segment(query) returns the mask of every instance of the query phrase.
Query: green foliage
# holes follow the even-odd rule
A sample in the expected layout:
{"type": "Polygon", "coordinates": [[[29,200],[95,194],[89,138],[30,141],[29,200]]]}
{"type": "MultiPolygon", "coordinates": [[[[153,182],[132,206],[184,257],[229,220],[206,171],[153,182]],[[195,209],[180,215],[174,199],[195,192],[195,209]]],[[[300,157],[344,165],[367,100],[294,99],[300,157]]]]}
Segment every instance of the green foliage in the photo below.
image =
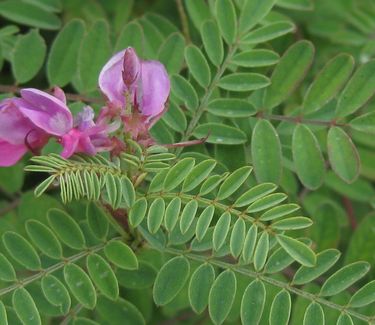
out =
{"type": "MultiPolygon", "coordinates": [[[[77,99],[97,109],[106,103],[96,90],[99,71],[112,54],[129,46],[134,47],[143,59],[160,60],[172,78],[168,110],[150,131],[157,143],[174,143],[203,138],[199,146],[171,148],[156,144],[148,148],[125,138],[126,150],[117,157],[76,155],[67,160],[54,153],[33,157],[23,173],[24,163],[0,170],[0,281],[0,324],[141,324],[180,320],[179,315],[187,315],[189,323],[296,324],[372,324],[375,303],[374,260],[373,222],[375,172],[372,136],[375,132],[374,93],[374,48],[375,7],[370,0],[347,1],[335,0],[229,0],[141,1],[6,0],[0,3],[0,15],[4,19],[0,33],[0,65],[6,83],[42,88],[61,86],[69,93],[68,100],[77,99]]],[[[14,91],[5,87],[3,92],[14,91]]]]}

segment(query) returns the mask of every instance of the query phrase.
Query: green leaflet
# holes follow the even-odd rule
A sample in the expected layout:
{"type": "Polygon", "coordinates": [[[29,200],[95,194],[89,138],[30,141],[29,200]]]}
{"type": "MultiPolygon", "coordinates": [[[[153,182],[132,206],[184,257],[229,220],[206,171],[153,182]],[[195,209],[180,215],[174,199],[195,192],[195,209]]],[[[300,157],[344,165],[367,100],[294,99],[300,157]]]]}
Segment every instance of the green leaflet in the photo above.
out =
{"type": "Polygon", "coordinates": [[[324,325],[325,321],[324,320],[324,314],[323,309],[318,303],[312,302],[308,307],[305,312],[304,318],[303,325],[324,325]]]}
{"type": "Polygon", "coordinates": [[[164,190],[169,191],[170,191],[174,189],[181,183],[182,183],[192,169],[193,169],[195,162],[193,158],[185,158],[176,163],[173,167],[170,168],[168,172],[164,181],[164,190]]]}
{"type": "Polygon", "coordinates": [[[202,240],[205,235],[212,220],[215,210],[214,206],[210,205],[211,206],[206,207],[200,215],[197,222],[196,229],[196,234],[198,241],[202,240]]]}
{"type": "Polygon", "coordinates": [[[201,124],[194,129],[193,135],[197,138],[204,138],[208,136],[206,142],[209,143],[228,145],[232,145],[245,143],[247,140],[246,134],[242,131],[237,128],[232,127],[224,124],[214,123],[204,123],[206,124],[201,124]]]}
{"type": "Polygon", "coordinates": [[[8,325],[7,315],[5,307],[3,303],[3,302],[0,301],[0,320],[1,324],[8,325]]]}
{"type": "Polygon", "coordinates": [[[360,164],[360,159],[356,148],[351,139],[341,128],[337,127],[331,127],[328,133],[327,140],[328,155],[330,163],[332,168],[338,176],[348,183],[354,182],[357,178],[359,174],[360,164]]]}
{"type": "Polygon", "coordinates": [[[305,96],[303,104],[304,113],[306,114],[311,113],[321,108],[335,96],[346,82],[350,76],[354,66],[354,58],[347,54],[340,54],[329,61],[319,73],[309,88],[305,96]]]}
{"type": "Polygon", "coordinates": [[[181,200],[180,198],[176,197],[169,203],[166,209],[164,219],[164,224],[166,229],[170,232],[173,230],[177,223],[179,218],[181,206],[181,200]]]}
{"type": "Polygon", "coordinates": [[[19,288],[13,292],[12,301],[13,306],[16,313],[18,317],[22,322],[24,324],[37,325],[41,325],[41,319],[38,310],[32,297],[27,290],[23,288],[19,288]]]}
{"type": "Polygon", "coordinates": [[[134,227],[137,227],[143,220],[146,214],[147,208],[147,200],[144,198],[140,198],[135,202],[130,211],[129,216],[129,220],[130,224],[134,227]]]}
{"type": "Polygon", "coordinates": [[[354,325],[354,324],[350,315],[346,314],[341,314],[338,319],[336,325],[354,325]]]}
{"type": "MultiPolygon", "coordinates": [[[[26,269],[36,271],[41,269],[41,262],[39,257],[36,251],[30,243],[23,237],[17,233],[9,231],[4,233],[2,237],[3,243],[6,249],[10,256],[26,268],[26,269]]],[[[10,269],[8,268],[7,276],[12,277],[10,269]]]]}
{"type": "Polygon", "coordinates": [[[189,71],[199,84],[203,87],[208,87],[210,83],[211,79],[211,75],[209,66],[206,59],[198,47],[194,45],[190,45],[185,48],[185,59],[189,69],[189,71]]]}
{"type": "Polygon", "coordinates": [[[235,73],[227,75],[221,78],[218,84],[219,87],[226,90],[237,92],[242,92],[255,90],[267,87],[270,83],[269,79],[263,75],[256,73],[248,73],[238,72],[240,73],[235,73]]]}
{"type": "Polygon", "coordinates": [[[289,322],[290,315],[291,309],[291,299],[290,295],[287,291],[283,290],[277,294],[272,303],[271,308],[269,319],[269,324],[272,325],[287,325],[289,322]]]}
{"type": "Polygon", "coordinates": [[[195,200],[190,200],[185,206],[181,214],[180,221],[180,229],[182,234],[185,234],[189,229],[193,222],[195,218],[198,207],[198,202],[195,200]]]}
{"type": "Polygon", "coordinates": [[[251,226],[246,235],[243,248],[242,257],[246,264],[250,263],[252,259],[257,239],[257,227],[255,224],[251,226]]]}
{"type": "Polygon", "coordinates": [[[245,33],[261,21],[268,13],[272,8],[276,2],[276,0],[251,0],[249,1],[245,1],[245,5],[241,10],[239,21],[239,31],[241,35],[245,33]]]}
{"type": "Polygon", "coordinates": [[[183,77],[179,75],[176,74],[171,76],[171,92],[178,98],[183,101],[189,110],[194,110],[197,108],[198,104],[198,96],[195,90],[191,84],[183,77]]]}
{"type": "Polygon", "coordinates": [[[173,74],[179,72],[183,63],[184,57],[185,41],[183,37],[180,33],[173,33],[166,39],[159,50],[158,57],[160,61],[164,64],[169,74],[173,74]]]}
{"type": "Polygon", "coordinates": [[[108,233],[109,227],[108,217],[106,216],[106,212],[95,203],[90,201],[87,205],[86,214],[87,221],[89,228],[96,238],[103,240],[106,238],[108,233]]]}
{"type": "Polygon", "coordinates": [[[202,39],[205,50],[208,56],[211,61],[215,66],[219,66],[223,60],[224,54],[223,44],[220,33],[219,29],[217,26],[216,22],[212,20],[208,20],[202,25],[201,30],[202,39]]]}
{"type": "Polygon", "coordinates": [[[232,60],[233,63],[239,66],[248,67],[261,67],[273,65],[278,63],[280,57],[277,53],[269,50],[259,49],[251,50],[239,53],[234,56],[232,60]]]}
{"type": "Polygon", "coordinates": [[[297,87],[304,78],[313,61],[314,53],[314,47],[309,41],[299,41],[290,47],[284,54],[275,68],[271,77],[271,86],[266,89],[264,104],[267,109],[270,110],[282,103],[297,87]]]}
{"type": "Polygon", "coordinates": [[[85,308],[92,309],[95,307],[97,298],[95,289],[88,275],[78,266],[74,264],[67,264],[64,268],[64,278],[70,290],[74,296],[85,308]]]}
{"type": "Polygon", "coordinates": [[[35,220],[29,220],[26,224],[26,230],[28,235],[31,239],[35,246],[37,246],[43,253],[52,258],[59,259],[63,258],[62,252],[62,248],[60,243],[52,231],[47,227],[41,223],[35,220]]]}
{"type": "Polygon", "coordinates": [[[230,45],[234,43],[236,39],[237,33],[237,24],[236,20],[237,20],[235,8],[233,2],[230,0],[223,0],[219,1],[216,1],[215,12],[217,21],[221,34],[226,42],[230,45]]]}
{"type": "Polygon", "coordinates": [[[215,167],[216,165],[216,161],[214,160],[205,160],[195,166],[190,172],[185,179],[182,188],[183,192],[188,192],[194,189],[206,179],[215,167]]]}
{"type": "Polygon", "coordinates": [[[252,162],[254,167],[254,171],[258,182],[272,182],[277,184],[280,180],[282,172],[282,157],[280,140],[275,129],[269,121],[265,120],[258,120],[253,130],[251,145],[252,162]]]}
{"type": "Polygon", "coordinates": [[[59,29],[61,24],[59,18],[54,14],[44,10],[37,6],[29,3],[23,2],[16,2],[8,0],[1,2],[0,7],[0,15],[8,19],[18,23],[38,28],[50,30],[54,30],[59,29]]]}
{"type": "Polygon", "coordinates": [[[375,114],[374,112],[366,114],[362,115],[361,115],[351,120],[349,124],[352,129],[367,133],[375,134],[375,114]]]}
{"type": "Polygon", "coordinates": [[[375,80],[374,74],[375,70],[375,59],[366,63],[359,67],[344,89],[339,98],[337,105],[336,113],[336,117],[344,117],[355,112],[362,106],[372,97],[375,92],[374,84],[375,80]]]}
{"type": "Polygon", "coordinates": [[[250,174],[252,170],[252,167],[246,166],[238,169],[229,175],[224,181],[221,185],[218,192],[217,197],[218,200],[221,200],[225,199],[231,195],[240,188],[240,187],[246,180],[250,174]]]}
{"type": "Polygon", "coordinates": [[[64,26],[53,41],[49,54],[47,64],[47,75],[50,85],[57,85],[61,87],[65,86],[72,80],[77,69],[77,57],[85,29],[84,23],[80,20],[72,20],[64,26]]]}
{"type": "Polygon", "coordinates": [[[86,243],[82,231],[79,226],[72,217],[63,211],[58,209],[52,209],[48,211],[48,216],[47,216],[49,224],[53,230],[62,242],[68,246],[77,250],[85,248],[86,243]]]}
{"type": "MultiPolygon", "coordinates": [[[[34,78],[39,71],[43,65],[46,53],[46,45],[44,39],[42,38],[37,30],[32,30],[26,34],[19,37],[15,45],[12,56],[12,70],[15,77],[18,83],[24,83],[34,78]]],[[[0,3],[0,12],[1,10],[1,5],[5,3],[0,3]]]]}
{"type": "Polygon", "coordinates": [[[235,118],[248,117],[254,115],[256,112],[256,110],[252,104],[247,101],[239,99],[228,99],[220,98],[212,101],[208,104],[207,111],[214,115],[231,118],[235,118]]]}
{"type": "Polygon", "coordinates": [[[302,183],[309,189],[317,189],[323,182],[325,174],[325,162],[318,142],[315,136],[309,128],[302,124],[298,124],[293,133],[292,147],[294,164],[298,175],[302,183]]]}
{"type": "Polygon", "coordinates": [[[234,206],[239,207],[241,207],[246,206],[263,197],[271,193],[276,190],[277,187],[278,186],[272,183],[263,183],[255,186],[248,190],[244,193],[235,201],[234,206]]]}
{"type": "Polygon", "coordinates": [[[157,305],[164,305],[172,301],[174,297],[178,294],[185,284],[189,276],[190,270],[190,265],[187,259],[181,256],[177,256],[168,261],[166,264],[164,264],[157,275],[153,289],[153,294],[154,300],[157,305]]]}
{"type": "Polygon", "coordinates": [[[0,253],[0,279],[3,281],[16,281],[16,274],[14,269],[12,265],[9,261],[4,255],[0,253]]]}
{"type": "Polygon", "coordinates": [[[359,290],[358,289],[352,297],[349,303],[350,306],[356,308],[365,306],[370,304],[374,302],[375,300],[375,280],[374,280],[362,286],[359,290]]]}
{"type": "Polygon", "coordinates": [[[214,229],[213,236],[213,247],[215,251],[218,251],[224,244],[229,231],[231,220],[231,216],[229,212],[225,212],[219,219],[216,224],[214,229]]]}
{"type": "Polygon", "coordinates": [[[107,261],[97,254],[93,254],[88,256],[87,261],[87,269],[90,276],[92,280],[101,293],[110,299],[115,300],[118,298],[119,293],[119,289],[117,279],[115,275],[107,261]]]}
{"type": "Polygon", "coordinates": [[[211,288],[209,295],[209,313],[211,318],[214,323],[218,325],[222,324],[227,317],[233,304],[236,292],[237,281],[234,273],[230,270],[226,270],[219,275],[216,279],[211,288]]]}
{"type": "Polygon", "coordinates": [[[244,220],[240,218],[235,222],[235,223],[233,227],[230,239],[230,250],[233,257],[238,258],[238,257],[241,253],[242,249],[243,248],[246,234],[246,225],[244,220]]]}
{"type": "Polygon", "coordinates": [[[116,43],[115,48],[115,52],[120,51],[128,47],[133,47],[137,52],[138,53],[142,53],[144,37],[143,29],[141,25],[136,21],[133,21],[125,25],[118,37],[116,43]]]}
{"type": "Polygon", "coordinates": [[[259,324],[263,311],[265,303],[266,297],[266,290],[264,285],[260,280],[255,280],[250,283],[246,289],[242,298],[241,305],[241,318],[242,324],[247,325],[254,325],[259,324]]]}
{"type": "Polygon", "coordinates": [[[82,41],[78,57],[78,70],[80,82],[84,91],[89,92],[96,89],[98,80],[99,73],[106,62],[109,58],[111,53],[111,47],[109,37],[109,28],[107,22],[103,20],[98,20],[91,28],[85,36],[82,41]]]}
{"type": "Polygon", "coordinates": [[[263,26],[248,33],[246,35],[241,41],[246,44],[254,44],[263,43],[274,39],[295,31],[296,28],[294,24],[290,22],[285,21],[283,22],[276,22],[263,26]]]}
{"type": "Polygon", "coordinates": [[[325,296],[330,296],[335,295],[339,293],[344,290],[363,277],[369,271],[370,267],[369,263],[365,262],[356,262],[345,266],[337,271],[326,280],[321,289],[320,295],[325,296]]]}
{"type": "Polygon", "coordinates": [[[105,255],[112,263],[121,268],[127,270],[134,270],[138,269],[138,261],[136,256],[129,246],[122,242],[117,240],[115,240],[110,242],[105,246],[104,251],[105,255]]]}
{"type": "Polygon", "coordinates": [[[256,271],[260,271],[264,266],[267,259],[268,254],[269,250],[269,237],[268,233],[264,231],[260,236],[254,252],[254,257],[253,259],[254,267],[256,271]]]}
{"type": "Polygon", "coordinates": [[[118,269],[116,271],[116,276],[119,283],[122,287],[130,289],[137,289],[139,290],[149,288],[153,285],[157,274],[155,267],[148,263],[140,260],[138,269],[134,270],[118,269]]]}
{"type": "Polygon", "coordinates": [[[190,280],[189,287],[189,300],[192,307],[195,312],[199,314],[203,312],[208,305],[209,293],[212,285],[215,279],[215,271],[211,264],[206,263],[198,267],[192,275],[190,280]]]}
{"type": "Polygon", "coordinates": [[[319,276],[323,274],[327,271],[336,263],[340,256],[340,252],[335,249],[328,249],[317,254],[316,259],[316,266],[312,267],[301,266],[295,274],[292,283],[299,285],[308,283],[319,277],[319,276]]]}
{"type": "Polygon", "coordinates": [[[288,253],[292,257],[301,264],[305,266],[313,267],[316,263],[316,257],[313,251],[305,244],[293,238],[283,235],[277,235],[276,238],[278,242],[288,253]]]}
{"type": "Polygon", "coordinates": [[[50,303],[54,305],[59,307],[64,314],[68,312],[71,306],[71,299],[68,291],[64,285],[59,279],[52,275],[48,275],[43,277],[41,283],[42,290],[45,297],[50,303]]]}

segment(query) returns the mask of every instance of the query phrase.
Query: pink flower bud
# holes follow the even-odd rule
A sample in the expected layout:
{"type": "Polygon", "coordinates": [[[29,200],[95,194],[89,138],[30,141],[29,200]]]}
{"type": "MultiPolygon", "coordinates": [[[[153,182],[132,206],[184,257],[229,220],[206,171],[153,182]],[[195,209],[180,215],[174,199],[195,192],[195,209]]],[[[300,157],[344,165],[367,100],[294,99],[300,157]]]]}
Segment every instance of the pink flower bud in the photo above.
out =
{"type": "Polygon", "coordinates": [[[127,88],[130,89],[135,83],[140,73],[140,62],[138,57],[134,49],[130,47],[125,50],[123,62],[123,68],[122,75],[123,81],[127,88]]]}

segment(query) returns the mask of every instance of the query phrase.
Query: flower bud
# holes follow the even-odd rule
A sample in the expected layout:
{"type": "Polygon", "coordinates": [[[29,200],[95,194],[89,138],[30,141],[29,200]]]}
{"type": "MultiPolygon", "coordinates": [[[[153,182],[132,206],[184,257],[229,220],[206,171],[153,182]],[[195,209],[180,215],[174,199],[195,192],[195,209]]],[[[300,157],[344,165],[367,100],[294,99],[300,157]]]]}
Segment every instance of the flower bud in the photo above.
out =
{"type": "Polygon", "coordinates": [[[138,57],[134,49],[130,47],[125,50],[125,52],[123,62],[123,68],[122,75],[123,81],[127,88],[129,89],[133,86],[137,79],[139,75],[140,71],[140,62],[138,57]]]}

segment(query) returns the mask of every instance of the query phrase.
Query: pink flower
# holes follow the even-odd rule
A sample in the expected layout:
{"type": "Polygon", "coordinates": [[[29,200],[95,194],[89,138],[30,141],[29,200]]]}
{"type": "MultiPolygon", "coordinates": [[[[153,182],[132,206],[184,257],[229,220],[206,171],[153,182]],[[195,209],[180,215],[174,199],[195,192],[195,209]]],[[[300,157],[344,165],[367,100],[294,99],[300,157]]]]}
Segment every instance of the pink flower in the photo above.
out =
{"type": "Polygon", "coordinates": [[[120,110],[125,122],[125,129],[133,135],[133,138],[137,138],[138,134],[143,134],[161,117],[165,110],[170,91],[170,81],[165,67],[159,61],[144,61],[139,59],[133,48],[127,48],[113,56],[106,64],[103,68],[99,76],[99,86],[101,90],[108,99],[109,110],[120,110]]]}
{"type": "Polygon", "coordinates": [[[93,119],[94,115],[92,109],[88,107],[78,116],[78,120],[74,123],[72,114],[67,106],[64,92],[60,89],[56,88],[53,96],[37,89],[28,88],[21,90],[21,98],[14,98],[6,99],[0,103],[0,166],[9,166],[14,164],[29,150],[35,153],[39,151],[47,142],[50,137],[54,137],[63,145],[62,157],[67,158],[77,152],[83,152],[89,154],[95,154],[98,150],[102,150],[108,144],[107,129],[106,125],[95,125],[93,119]]]}

